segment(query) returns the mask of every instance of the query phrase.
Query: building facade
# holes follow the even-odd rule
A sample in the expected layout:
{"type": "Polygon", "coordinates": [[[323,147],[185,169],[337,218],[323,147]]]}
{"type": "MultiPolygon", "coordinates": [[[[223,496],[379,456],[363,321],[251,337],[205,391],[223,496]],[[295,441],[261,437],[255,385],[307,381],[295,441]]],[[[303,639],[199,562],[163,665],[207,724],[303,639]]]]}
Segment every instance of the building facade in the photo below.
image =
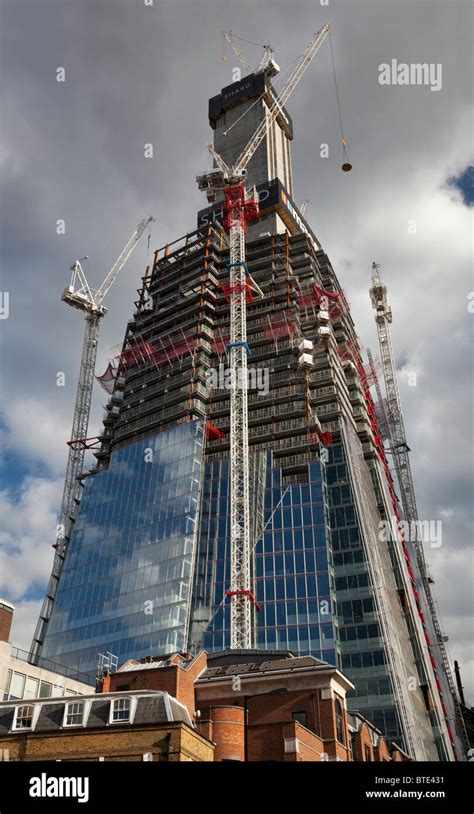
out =
{"type": "Polygon", "coordinates": [[[0,697],[1,701],[31,700],[37,698],[46,698],[89,694],[95,682],[90,676],[80,673],[68,667],[44,660],[40,666],[31,663],[29,652],[16,647],[10,642],[10,632],[14,611],[14,605],[0,598],[0,697]]]}
{"type": "Polygon", "coordinates": [[[104,675],[94,696],[0,703],[0,757],[12,761],[170,761],[309,762],[398,761],[410,759],[395,744],[388,741],[361,715],[347,712],[346,695],[354,685],[336,668],[311,657],[298,657],[287,651],[263,650],[227,651],[211,654],[201,651],[196,655],[175,653],[144,661],[130,659],[115,672],[104,675]]]}
{"type": "Polygon", "coordinates": [[[33,700],[27,703],[4,702],[0,704],[0,751],[5,761],[147,761],[166,762],[213,761],[214,745],[196,730],[184,705],[164,692],[145,691],[140,693],[125,693],[84,696],[79,699],[33,700]]]}
{"type": "MultiPolygon", "coordinates": [[[[264,294],[247,303],[251,479],[255,647],[284,648],[328,662],[342,669],[356,685],[347,702],[417,760],[453,759],[454,738],[437,690],[435,667],[416,602],[416,590],[407,552],[399,539],[380,540],[380,522],[389,518],[396,499],[348,301],[328,258],[292,198],[290,144],[293,134],[291,119],[283,109],[249,164],[249,181],[259,192],[261,217],[248,228],[246,254],[249,271],[264,294]]],[[[230,644],[230,620],[226,592],[229,586],[229,384],[226,371],[226,347],[229,335],[228,245],[222,221],[223,204],[218,202],[198,213],[198,229],[158,251],[142,282],[133,319],[128,323],[101,435],[96,468],[87,476],[54,601],[33,648],[34,659],[55,658],[93,675],[98,653],[108,650],[123,659],[151,656],[164,649],[222,650],[230,644]]],[[[259,122],[267,116],[273,93],[270,78],[262,73],[225,89],[209,103],[216,148],[228,163],[235,159],[259,122]]]]}

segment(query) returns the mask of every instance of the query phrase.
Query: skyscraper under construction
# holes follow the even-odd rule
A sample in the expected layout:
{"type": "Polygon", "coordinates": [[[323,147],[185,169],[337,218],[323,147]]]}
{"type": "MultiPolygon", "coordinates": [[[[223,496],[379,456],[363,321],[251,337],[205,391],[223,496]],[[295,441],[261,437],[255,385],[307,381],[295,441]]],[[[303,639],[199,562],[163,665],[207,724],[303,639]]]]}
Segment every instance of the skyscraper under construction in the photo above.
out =
{"type": "MultiPolygon", "coordinates": [[[[294,200],[291,162],[292,120],[282,106],[247,167],[248,181],[258,192],[260,217],[246,228],[246,263],[263,296],[247,291],[248,383],[253,644],[261,649],[287,649],[338,665],[357,685],[350,704],[418,760],[452,760],[458,747],[451,708],[446,706],[430,646],[408,548],[393,529],[389,540],[380,535],[380,523],[398,513],[397,499],[348,303],[330,262],[294,200]]],[[[230,512],[230,379],[226,363],[229,346],[229,252],[223,200],[198,212],[196,228],[157,252],[143,280],[118,360],[101,382],[110,393],[94,470],[82,479],[79,505],[63,560],[53,576],[54,590],[45,602],[33,644],[34,658],[47,658],[94,675],[99,653],[112,652],[120,662],[180,650],[219,650],[229,646],[230,512]]],[[[215,150],[231,165],[275,103],[273,62],[227,87],[208,103],[215,150]]]]}

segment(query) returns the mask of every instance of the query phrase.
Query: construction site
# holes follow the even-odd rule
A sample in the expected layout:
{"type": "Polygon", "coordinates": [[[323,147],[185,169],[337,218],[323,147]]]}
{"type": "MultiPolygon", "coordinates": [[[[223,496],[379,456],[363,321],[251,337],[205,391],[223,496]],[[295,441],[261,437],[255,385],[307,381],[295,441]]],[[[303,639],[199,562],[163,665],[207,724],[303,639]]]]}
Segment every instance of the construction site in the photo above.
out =
{"type": "MultiPolygon", "coordinates": [[[[258,66],[251,66],[232,32],[224,34],[246,75],[209,99],[212,168],[195,179],[208,200],[187,234],[158,248],[143,275],[121,347],[101,376],[95,369],[100,324],[107,311],[102,301],[153,219],[149,214],[140,223],[99,289],[90,288],[80,260],[74,263],[64,302],[85,313],[85,335],[66,477],[51,575],[31,649],[33,664],[47,658],[94,677],[99,654],[112,653],[116,663],[176,652],[278,650],[318,659],[341,670],[356,687],[347,694],[347,709],[363,716],[414,760],[465,761],[469,744],[420,536],[405,538],[399,523],[419,521],[390,331],[392,316],[380,262],[367,269],[367,289],[376,322],[380,357],[361,346],[342,284],[294,196],[291,151],[293,125],[285,104],[331,33],[325,24],[305,48],[280,92],[272,84],[281,71],[268,44],[258,66]],[[89,418],[95,378],[108,398],[100,433],[93,438],[89,418]],[[380,539],[381,524],[390,522],[389,540],[380,539]],[[229,371],[229,378],[211,379],[212,371],[229,371]]],[[[352,170],[341,125],[342,172],[352,170]]]]}

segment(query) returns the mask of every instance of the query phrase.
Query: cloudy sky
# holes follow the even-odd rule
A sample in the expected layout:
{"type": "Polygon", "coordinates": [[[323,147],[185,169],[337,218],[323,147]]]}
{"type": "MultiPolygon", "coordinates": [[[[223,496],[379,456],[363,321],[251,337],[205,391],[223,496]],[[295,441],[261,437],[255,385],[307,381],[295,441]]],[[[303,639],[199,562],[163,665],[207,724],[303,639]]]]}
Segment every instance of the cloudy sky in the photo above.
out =
{"type": "MultiPolygon", "coordinates": [[[[9,292],[9,316],[1,320],[0,491],[0,595],[16,604],[13,642],[28,648],[51,565],[56,516],[60,503],[83,331],[83,317],[60,301],[72,261],[87,254],[86,272],[92,286],[100,283],[139,221],[149,210],[156,218],[149,252],[195,228],[196,210],[207,205],[193,178],[208,166],[206,146],[212,136],[207,120],[207,99],[231,82],[236,61],[220,33],[229,28],[252,43],[272,42],[282,68],[293,61],[324,22],[331,22],[340,96],[353,173],[342,173],[336,101],[328,42],[324,44],[287,106],[294,120],[293,165],[296,200],[309,199],[307,216],[347,292],[362,345],[379,354],[368,290],[372,260],[380,261],[394,315],[393,339],[421,519],[443,520],[442,546],[427,552],[451,657],[460,660],[469,701],[474,704],[473,657],[469,639],[472,622],[472,328],[474,317],[468,310],[468,294],[474,290],[472,275],[472,189],[455,181],[472,165],[472,55],[470,3],[429,0],[329,0],[328,4],[303,0],[171,0],[53,0],[0,0],[1,49],[0,162],[2,292],[9,292]],[[442,65],[442,87],[379,85],[379,66],[394,59],[399,62],[442,65]],[[330,144],[329,158],[319,157],[322,143],[330,144]],[[66,386],[57,387],[57,372],[65,373],[66,386]],[[144,145],[153,144],[153,157],[144,158],[144,145]],[[65,220],[65,234],[57,234],[57,220],[65,220]],[[58,68],[64,68],[65,82],[56,81],[58,68]],[[414,372],[417,386],[408,385],[414,372]]],[[[136,287],[148,261],[146,234],[106,301],[110,311],[103,323],[97,370],[102,374],[131,314],[136,287]]],[[[98,430],[106,394],[96,385],[90,435],[98,430]]],[[[260,59],[261,46],[243,43],[251,62],[260,59]]]]}

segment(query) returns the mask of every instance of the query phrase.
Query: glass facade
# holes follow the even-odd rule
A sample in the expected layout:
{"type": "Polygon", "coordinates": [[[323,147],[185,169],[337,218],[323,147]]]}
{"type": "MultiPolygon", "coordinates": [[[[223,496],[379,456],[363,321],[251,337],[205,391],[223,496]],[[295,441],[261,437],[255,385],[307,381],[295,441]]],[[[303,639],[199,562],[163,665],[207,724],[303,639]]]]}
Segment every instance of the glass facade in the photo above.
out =
{"type": "MultiPolygon", "coordinates": [[[[268,453],[263,512],[264,525],[255,548],[253,562],[255,595],[258,605],[256,611],[256,646],[266,649],[289,649],[298,654],[309,654],[341,668],[356,685],[356,691],[349,694],[347,705],[362,712],[393,740],[402,741],[385,648],[379,624],[375,600],[342,442],[328,447],[329,459],[323,468],[319,462],[308,463],[307,481],[283,486],[281,470],[272,464],[272,454],[268,453]]],[[[230,640],[230,608],[225,596],[230,579],[229,516],[229,461],[225,459],[206,464],[203,488],[191,625],[190,640],[194,648],[202,646],[211,651],[228,647],[230,640]]],[[[254,473],[252,495],[257,492],[254,473]]]]}
{"type": "MultiPolygon", "coordinates": [[[[307,482],[282,486],[281,468],[272,466],[272,457],[269,453],[263,505],[263,532],[258,536],[253,558],[255,595],[258,604],[256,608],[256,645],[264,649],[288,649],[301,654],[310,654],[333,664],[337,662],[336,650],[337,636],[334,614],[334,590],[328,543],[328,515],[320,464],[316,462],[308,464],[307,482]]],[[[230,645],[230,605],[224,599],[230,579],[229,500],[229,462],[225,459],[206,465],[195,584],[193,599],[191,638],[196,646],[202,645],[208,650],[220,650],[230,645]]],[[[254,475],[253,495],[257,492],[254,475]]]]}
{"type": "Polygon", "coordinates": [[[337,443],[328,448],[329,459],[325,467],[330,517],[335,585],[337,600],[336,608],[340,638],[341,660],[340,665],[343,671],[356,685],[356,691],[348,694],[348,707],[358,710],[393,740],[403,742],[391,682],[385,649],[379,624],[377,612],[352,489],[343,444],[337,443]]]}
{"type": "Polygon", "coordinates": [[[96,672],[99,652],[109,651],[118,657],[119,664],[129,659],[186,649],[192,579],[194,564],[203,446],[203,422],[195,420],[113,451],[109,468],[87,479],[41,654],[93,676],[96,672]]]}

